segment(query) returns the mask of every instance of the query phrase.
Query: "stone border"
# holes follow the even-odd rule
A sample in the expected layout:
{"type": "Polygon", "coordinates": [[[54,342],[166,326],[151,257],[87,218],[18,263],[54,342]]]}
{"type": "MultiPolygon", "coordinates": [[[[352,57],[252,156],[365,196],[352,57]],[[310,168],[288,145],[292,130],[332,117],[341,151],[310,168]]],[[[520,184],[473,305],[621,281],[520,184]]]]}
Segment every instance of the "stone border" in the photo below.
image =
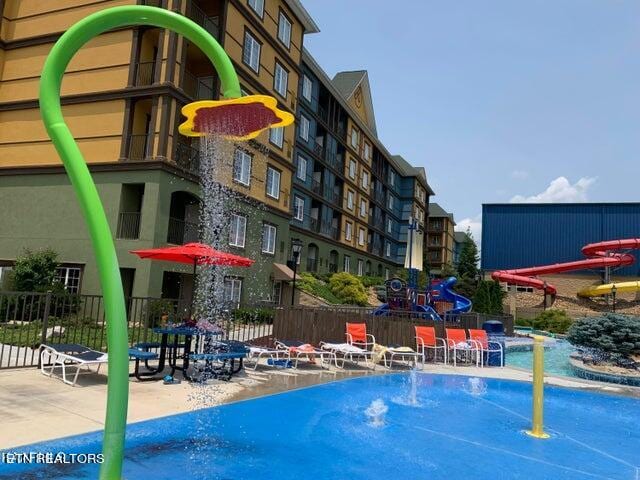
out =
{"type": "Polygon", "coordinates": [[[574,358],[569,358],[569,361],[573,370],[577,377],[589,380],[618,384],[626,386],[631,386],[640,387],[640,375],[635,376],[619,375],[616,374],[603,372],[586,367],[582,361],[574,358]]]}

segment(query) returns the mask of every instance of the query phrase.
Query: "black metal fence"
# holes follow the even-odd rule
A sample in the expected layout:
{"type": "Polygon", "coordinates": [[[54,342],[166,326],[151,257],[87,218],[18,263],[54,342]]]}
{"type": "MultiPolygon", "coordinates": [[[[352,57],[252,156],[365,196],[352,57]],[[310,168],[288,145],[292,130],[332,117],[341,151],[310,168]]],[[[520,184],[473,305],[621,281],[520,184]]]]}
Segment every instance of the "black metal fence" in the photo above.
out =
{"type": "MultiPolygon", "coordinates": [[[[107,339],[103,297],[91,295],[73,295],[66,293],[0,292],[0,369],[34,366],[38,364],[39,346],[44,343],[78,343],[96,350],[107,351],[107,339]]],[[[153,331],[155,327],[171,322],[179,323],[187,311],[185,303],[176,300],[142,297],[131,297],[126,299],[128,337],[130,345],[145,342],[159,342],[161,336],[153,331]]],[[[266,306],[242,306],[238,308],[226,310],[219,316],[218,321],[224,332],[224,338],[261,344],[269,344],[273,322],[273,309],[266,306]]]]}

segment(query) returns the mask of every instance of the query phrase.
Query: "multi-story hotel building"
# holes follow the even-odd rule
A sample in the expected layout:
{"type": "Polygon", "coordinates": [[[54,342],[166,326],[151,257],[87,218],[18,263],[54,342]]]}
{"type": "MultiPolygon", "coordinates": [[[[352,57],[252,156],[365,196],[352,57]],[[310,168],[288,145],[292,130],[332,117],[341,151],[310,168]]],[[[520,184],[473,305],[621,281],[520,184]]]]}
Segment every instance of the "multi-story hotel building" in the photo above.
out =
{"type": "Polygon", "coordinates": [[[455,242],[454,231],[455,223],[453,214],[445,211],[441,206],[436,203],[430,203],[428,207],[429,211],[429,217],[427,225],[427,261],[430,269],[430,273],[437,275],[441,273],[445,265],[452,267],[454,263],[454,246],[455,242]]]}
{"type": "Polygon", "coordinates": [[[305,271],[324,273],[346,271],[359,275],[374,275],[387,277],[404,264],[407,238],[407,227],[410,215],[416,218],[422,227],[425,223],[429,195],[433,194],[428,185],[424,169],[411,167],[402,157],[391,155],[377,138],[376,125],[367,71],[340,72],[331,80],[305,49],[302,60],[297,119],[295,162],[296,169],[293,181],[291,236],[299,238],[304,245],[300,267],[305,271]]]}
{"type": "MultiPolygon", "coordinates": [[[[58,274],[71,292],[101,293],[88,234],[69,181],[43,126],[38,109],[38,81],[45,57],[57,39],[69,26],[92,13],[108,7],[138,3],[171,9],[188,17],[208,30],[222,45],[232,60],[246,94],[268,94],[278,99],[279,107],[297,115],[297,125],[263,134],[255,140],[235,146],[224,181],[240,198],[231,205],[229,251],[257,260],[251,269],[233,271],[227,280],[229,299],[248,303],[277,298],[287,270],[281,267],[290,257],[290,236],[304,239],[303,269],[325,271],[348,269],[354,273],[384,274],[403,264],[407,221],[410,214],[424,222],[430,193],[424,172],[389,154],[377,138],[368,83],[364,72],[348,72],[330,81],[303,48],[304,35],[319,30],[299,0],[133,0],[32,2],[0,0],[0,227],[0,269],[9,266],[26,249],[53,248],[63,265],[58,274]],[[306,173],[301,173],[300,158],[307,158],[306,173]]],[[[174,33],[152,27],[132,27],[110,31],[89,42],[75,56],[67,70],[62,87],[63,112],[94,177],[115,238],[126,295],[188,298],[193,282],[188,266],[137,259],[130,250],[197,241],[200,198],[198,141],[179,136],[180,108],[193,100],[219,98],[219,81],[210,62],[189,41],[174,33]]]]}

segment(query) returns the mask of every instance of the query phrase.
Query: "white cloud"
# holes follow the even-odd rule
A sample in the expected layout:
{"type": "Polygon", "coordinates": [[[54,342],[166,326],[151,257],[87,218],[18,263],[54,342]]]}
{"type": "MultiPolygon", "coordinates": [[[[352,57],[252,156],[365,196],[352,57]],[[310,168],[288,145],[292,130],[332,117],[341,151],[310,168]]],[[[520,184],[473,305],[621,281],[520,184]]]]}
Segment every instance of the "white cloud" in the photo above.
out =
{"type": "Polygon", "coordinates": [[[513,170],[511,173],[511,177],[515,179],[522,180],[526,179],[530,176],[528,171],[520,170],[513,170]]]}
{"type": "Polygon", "coordinates": [[[468,217],[456,222],[456,231],[461,231],[466,232],[468,228],[469,228],[477,244],[479,244],[481,239],[482,222],[481,217],[481,213],[472,218],[468,217]]]}
{"type": "Polygon", "coordinates": [[[530,196],[517,195],[510,199],[510,203],[548,203],[553,202],[558,203],[581,202],[587,201],[587,194],[589,189],[595,182],[597,178],[583,177],[573,184],[564,176],[560,176],[550,182],[549,186],[542,192],[538,194],[530,196]]]}

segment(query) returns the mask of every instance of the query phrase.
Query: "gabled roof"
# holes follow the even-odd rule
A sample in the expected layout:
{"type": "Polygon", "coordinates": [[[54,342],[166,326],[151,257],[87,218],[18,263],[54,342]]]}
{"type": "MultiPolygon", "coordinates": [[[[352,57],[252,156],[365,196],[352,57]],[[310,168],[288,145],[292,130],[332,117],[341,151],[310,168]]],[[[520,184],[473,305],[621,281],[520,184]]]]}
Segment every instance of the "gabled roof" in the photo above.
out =
{"type": "Polygon", "coordinates": [[[453,214],[445,211],[439,204],[435,203],[429,203],[429,217],[436,218],[449,218],[455,225],[453,214]]]}
{"type": "Polygon", "coordinates": [[[358,70],[352,71],[338,72],[332,80],[332,83],[342,96],[348,101],[352,98],[357,91],[359,86],[362,93],[363,105],[367,119],[362,119],[377,137],[377,129],[370,86],[368,78],[368,74],[366,70],[358,70]]]}
{"type": "Polygon", "coordinates": [[[396,162],[396,164],[400,171],[403,176],[417,176],[421,178],[426,186],[427,193],[430,195],[435,195],[435,194],[429,185],[426,176],[426,170],[422,167],[414,167],[408,162],[400,155],[393,155],[391,156],[396,162]]]}
{"type": "Polygon", "coordinates": [[[308,34],[311,33],[317,33],[321,31],[309,13],[304,7],[300,1],[301,0],[285,0],[285,1],[293,13],[298,19],[301,23],[304,29],[304,33],[308,34]]]}
{"type": "Polygon", "coordinates": [[[456,231],[454,233],[454,241],[457,243],[463,243],[467,240],[468,236],[466,232],[456,231]]]}

